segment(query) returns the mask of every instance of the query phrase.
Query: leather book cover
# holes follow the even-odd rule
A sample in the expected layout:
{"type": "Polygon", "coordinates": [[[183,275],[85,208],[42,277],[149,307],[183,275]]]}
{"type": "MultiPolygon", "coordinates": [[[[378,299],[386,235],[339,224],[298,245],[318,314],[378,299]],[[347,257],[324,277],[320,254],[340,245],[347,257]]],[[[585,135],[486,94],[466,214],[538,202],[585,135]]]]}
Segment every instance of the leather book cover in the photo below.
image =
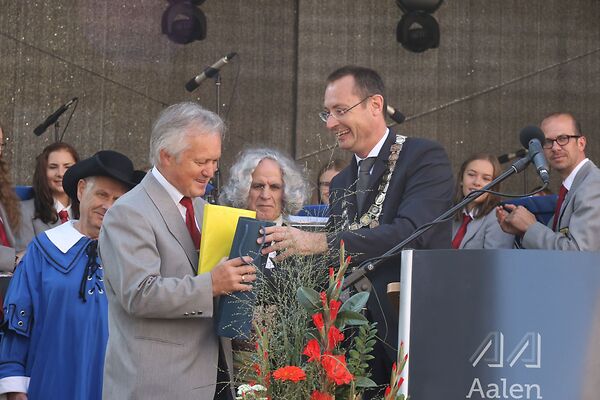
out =
{"type": "MultiPolygon", "coordinates": [[[[217,335],[235,339],[249,339],[252,328],[253,309],[256,299],[255,290],[244,292],[236,292],[229,295],[221,296],[217,313],[217,335]]],[[[261,246],[255,241],[260,235],[259,231],[261,228],[274,225],[274,223],[254,219],[245,217],[240,217],[238,221],[229,257],[229,259],[248,255],[254,259],[254,263],[259,271],[257,271],[257,279],[253,284],[255,289],[260,283],[268,256],[260,255],[261,246]]]]}

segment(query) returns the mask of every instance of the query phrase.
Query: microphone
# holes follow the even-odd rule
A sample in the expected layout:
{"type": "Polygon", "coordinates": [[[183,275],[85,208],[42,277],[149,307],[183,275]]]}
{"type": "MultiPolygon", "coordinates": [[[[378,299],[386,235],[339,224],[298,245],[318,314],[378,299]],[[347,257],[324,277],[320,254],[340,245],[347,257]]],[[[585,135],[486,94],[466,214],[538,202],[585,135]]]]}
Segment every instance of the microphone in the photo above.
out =
{"type": "Polygon", "coordinates": [[[528,148],[529,157],[533,162],[544,184],[549,184],[549,177],[548,166],[542,150],[542,142],[546,139],[541,129],[536,126],[527,126],[520,131],[520,141],[524,148],[528,148]]]}
{"type": "Polygon", "coordinates": [[[34,129],[34,134],[38,136],[42,135],[50,125],[54,124],[59,118],[72,104],[79,99],[75,97],[63,105],[52,114],[42,123],[34,129]]]}
{"type": "Polygon", "coordinates": [[[500,164],[503,164],[508,162],[516,158],[520,158],[524,157],[528,154],[528,150],[526,149],[520,149],[516,151],[504,154],[498,156],[498,160],[500,164]]]}
{"type": "Polygon", "coordinates": [[[222,58],[206,69],[200,74],[191,79],[186,83],[185,87],[188,92],[192,92],[199,86],[201,82],[208,78],[213,77],[218,74],[219,70],[233,58],[238,54],[235,52],[231,52],[222,58]]]}
{"type": "Polygon", "coordinates": [[[405,116],[399,111],[392,107],[388,105],[386,110],[388,115],[392,120],[398,124],[400,124],[404,122],[405,118],[405,116]]]}

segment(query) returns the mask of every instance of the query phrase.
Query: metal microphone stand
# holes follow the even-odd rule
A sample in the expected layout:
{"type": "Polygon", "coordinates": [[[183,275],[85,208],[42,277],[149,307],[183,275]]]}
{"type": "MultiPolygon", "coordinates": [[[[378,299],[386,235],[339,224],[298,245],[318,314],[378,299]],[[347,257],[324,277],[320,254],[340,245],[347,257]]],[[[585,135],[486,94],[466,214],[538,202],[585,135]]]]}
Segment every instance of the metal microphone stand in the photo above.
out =
{"type": "MultiPolygon", "coordinates": [[[[401,250],[408,244],[426,232],[436,224],[450,217],[463,207],[482,195],[485,192],[480,192],[473,196],[467,195],[464,199],[429,223],[423,225],[415,230],[412,234],[382,255],[378,257],[373,261],[367,260],[362,263],[351,272],[344,280],[343,289],[346,289],[356,284],[361,280],[366,277],[366,274],[374,271],[378,265],[390,257],[397,254],[399,250],[401,250]]],[[[524,170],[532,160],[528,157],[520,159],[513,163],[509,169],[505,171],[481,190],[488,190],[509,177],[524,170]]]]}

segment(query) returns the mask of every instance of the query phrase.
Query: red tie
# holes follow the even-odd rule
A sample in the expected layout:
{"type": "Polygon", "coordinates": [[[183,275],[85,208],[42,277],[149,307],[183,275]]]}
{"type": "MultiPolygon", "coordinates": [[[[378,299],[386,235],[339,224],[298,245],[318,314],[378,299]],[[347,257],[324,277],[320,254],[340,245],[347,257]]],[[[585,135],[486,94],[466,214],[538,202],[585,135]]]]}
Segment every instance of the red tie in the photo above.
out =
{"type": "Polygon", "coordinates": [[[58,215],[60,219],[61,223],[62,224],[68,221],[69,220],[69,216],[67,211],[66,210],[62,210],[58,212],[58,215]]]}
{"type": "Polygon", "coordinates": [[[196,249],[199,249],[201,236],[196,224],[193,206],[192,201],[189,197],[183,197],[180,202],[186,209],[186,225],[196,249]]]}
{"type": "Polygon", "coordinates": [[[454,249],[458,249],[465,235],[467,230],[467,226],[472,219],[468,214],[464,214],[463,217],[463,221],[456,234],[452,242],[452,248],[454,249]]]}
{"type": "Polygon", "coordinates": [[[9,243],[5,228],[4,227],[4,223],[0,218],[0,245],[8,247],[11,247],[10,243],[9,243]]]}
{"type": "Polygon", "coordinates": [[[568,191],[564,185],[561,185],[558,197],[554,214],[553,225],[553,231],[556,231],[558,221],[562,205],[566,195],[568,191]]]}

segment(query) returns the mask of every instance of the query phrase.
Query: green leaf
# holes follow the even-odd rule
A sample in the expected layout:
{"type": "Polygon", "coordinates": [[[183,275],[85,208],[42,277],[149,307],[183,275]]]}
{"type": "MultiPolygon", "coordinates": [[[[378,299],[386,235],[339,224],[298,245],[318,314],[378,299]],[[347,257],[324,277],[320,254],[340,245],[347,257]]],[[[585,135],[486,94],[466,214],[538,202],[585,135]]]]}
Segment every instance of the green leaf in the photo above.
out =
{"type": "Polygon", "coordinates": [[[309,313],[313,314],[321,309],[321,302],[320,297],[318,292],[311,288],[304,287],[300,287],[297,291],[297,300],[309,313]]]}
{"type": "Polygon", "coordinates": [[[349,311],[360,312],[365,306],[368,300],[369,296],[369,292],[359,292],[354,295],[344,302],[339,311],[349,311]]]}
{"type": "Polygon", "coordinates": [[[374,381],[366,377],[362,376],[358,376],[355,381],[356,387],[365,388],[369,388],[376,387],[377,385],[374,381]]]}
{"type": "Polygon", "coordinates": [[[349,325],[353,325],[357,326],[361,325],[365,325],[369,323],[365,316],[357,312],[351,311],[341,311],[338,315],[337,320],[342,325],[346,324],[349,325]]]}

